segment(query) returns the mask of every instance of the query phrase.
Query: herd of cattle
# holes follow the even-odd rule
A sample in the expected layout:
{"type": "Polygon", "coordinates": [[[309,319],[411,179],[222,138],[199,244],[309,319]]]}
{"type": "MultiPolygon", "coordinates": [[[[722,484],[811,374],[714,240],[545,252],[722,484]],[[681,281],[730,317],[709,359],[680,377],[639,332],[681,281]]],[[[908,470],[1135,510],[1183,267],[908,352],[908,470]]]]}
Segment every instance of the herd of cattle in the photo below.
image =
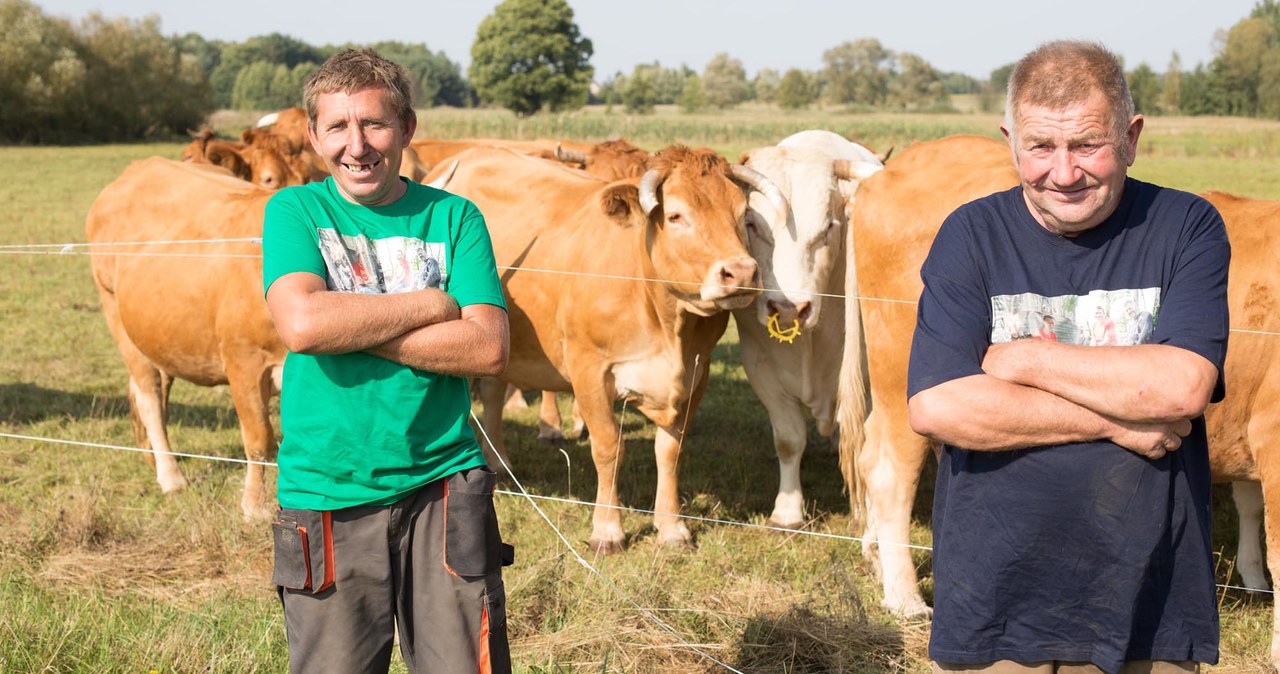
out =
{"type": "MultiPolygon", "coordinates": [[[[570,392],[589,433],[598,486],[590,545],[601,552],[619,551],[624,540],[614,469],[623,456],[614,403],[624,398],[656,424],[657,476],[655,524],[662,544],[687,545],[692,537],[680,518],[677,467],[687,425],[708,384],[709,358],[732,313],[738,326],[744,371],[769,415],[780,466],[779,489],[770,523],[795,528],[804,521],[799,465],[807,440],[807,416],[836,443],[865,553],[882,582],[885,607],[904,616],[928,616],[907,545],[912,504],[930,444],[907,425],[906,366],[921,285],[918,271],[940,223],[956,206],[1017,183],[1007,146],[989,138],[963,135],[912,144],[890,161],[830,131],[806,131],[747,153],[734,165],[711,151],[672,146],[650,154],[622,140],[591,144],[566,141],[413,140],[401,175],[448,189],[475,202],[487,219],[509,307],[512,352],[503,380],[480,382],[484,430],[500,445],[502,409],[508,386],[543,391],[542,427],[560,433],[553,392],[570,392]]],[[[229,384],[249,460],[241,503],[246,517],[270,514],[261,463],[273,458],[276,444],[266,401],[278,391],[284,353],[262,298],[259,250],[244,240],[260,236],[263,210],[274,189],[323,178],[326,170],[307,142],[305,114],[297,108],[270,115],[235,143],[198,134],[178,162],[158,157],[134,163],[99,195],[87,218],[90,243],[154,242],[143,256],[94,254],[91,267],[106,318],[129,371],[129,393],[138,443],[153,449],[158,481],[166,493],[186,486],[165,434],[167,395],[175,377],[203,385],[229,384]],[[158,305],[154,288],[161,283],[169,290],[158,305]],[[191,256],[191,240],[209,241],[191,256]]],[[[1222,212],[1233,247],[1229,294],[1233,330],[1226,367],[1228,397],[1207,412],[1215,481],[1232,482],[1241,525],[1237,567],[1249,588],[1267,588],[1258,533],[1266,506],[1280,506],[1280,453],[1259,450],[1280,441],[1280,373],[1270,370],[1280,350],[1280,274],[1273,261],[1280,258],[1280,204],[1210,192],[1203,195],[1222,212]]],[[[1271,577],[1280,572],[1280,514],[1264,518],[1271,577]]],[[[1280,639],[1273,633],[1272,663],[1280,663],[1280,639]]]]}

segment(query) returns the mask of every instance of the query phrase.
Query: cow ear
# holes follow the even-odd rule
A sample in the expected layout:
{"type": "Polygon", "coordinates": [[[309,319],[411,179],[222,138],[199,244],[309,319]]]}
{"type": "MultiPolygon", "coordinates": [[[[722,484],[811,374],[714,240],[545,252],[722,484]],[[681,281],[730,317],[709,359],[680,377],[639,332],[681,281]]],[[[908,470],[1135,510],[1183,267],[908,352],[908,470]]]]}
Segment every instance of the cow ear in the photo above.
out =
{"type": "Polygon", "coordinates": [[[639,191],[636,185],[624,182],[607,186],[601,196],[601,210],[621,227],[644,226],[648,219],[639,202],[639,191]]]}
{"type": "Polygon", "coordinates": [[[246,180],[251,180],[251,171],[249,165],[239,153],[232,149],[226,148],[210,148],[207,154],[207,159],[212,163],[226,168],[239,177],[246,180]]]}

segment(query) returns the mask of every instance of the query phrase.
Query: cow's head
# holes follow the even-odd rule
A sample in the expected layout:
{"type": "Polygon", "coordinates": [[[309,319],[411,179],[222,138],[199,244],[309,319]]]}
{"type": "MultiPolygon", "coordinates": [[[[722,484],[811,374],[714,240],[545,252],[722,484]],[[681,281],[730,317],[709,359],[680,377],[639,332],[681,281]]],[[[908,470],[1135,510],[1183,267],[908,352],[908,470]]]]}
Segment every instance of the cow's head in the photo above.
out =
{"type": "Polygon", "coordinates": [[[623,184],[615,184],[606,191],[604,207],[616,220],[625,211],[629,218],[645,223],[645,245],[654,275],[667,282],[670,288],[690,310],[703,315],[744,307],[752,302],[761,289],[757,263],[745,248],[745,229],[746,197],[743,184],[771,191],[780,199],[776,189],[762,176],[744,167],[734,168],[711,150],[672,146],[654,154],[635,189],[634,197],[622,191],[623,184]]]}
{"type": "Polygon", "coordinates": [[[250,181],[265,188],[275,190],[288,186],[304,184],[310,180],[311,174],[307,160],[299,153],[294,151],[288,140],[269,132],[259,129],[246,129],[241,136],[244,145],[242,155],[250,167],[250,181]]]}
{"type": "Polygon", "coordinates": [[[608,180],[618,180],[643,176],[650,153],[622,139],[604,141],[593,146],[584,152],[567,149],[557,145],[553,157],[564,163],[578,166],[592,174],[608,180]]]}
{"type": "Polygon", "coordinates": [[[789,208],[783,212],[761,195],[751,194],[747,216],[749,250],[760,264],[764,287],[761,301],[757,302],[757,318],[766,326],[774,316],[782,330],[797,325],[802,331],[817,324],[822,312],[823,294],[831,291],[833,273],[843,278],[842,247],[857,183],[881,168],[879,161],[834,159],[827,152],[805,147],[765,147],[750,152],[743,156],[743,162],[771,179],[785,194],[789,208]]]}

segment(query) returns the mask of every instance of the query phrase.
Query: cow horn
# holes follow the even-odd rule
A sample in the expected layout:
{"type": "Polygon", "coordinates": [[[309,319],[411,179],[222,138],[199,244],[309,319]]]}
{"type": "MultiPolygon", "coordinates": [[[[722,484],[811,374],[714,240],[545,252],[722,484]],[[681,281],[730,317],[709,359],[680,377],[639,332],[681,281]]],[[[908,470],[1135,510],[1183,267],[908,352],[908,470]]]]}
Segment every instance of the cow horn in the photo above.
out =
{"type": "Polygon", "coordinates": [[[555,155],[558,160],[565,163],[572,162],[586,165],[586,156],[584,153],[563,149],[559,143],[556,144],[555,155]]]}
{"type": "Polygon", "coordinates": [[[781,214],[789,213],[789,203],[778,187],[767,177],[755,170],[742,164],[731,164],[732,176],[740,182],[764,194],[767,198],[781,214]]]}
{"type": "Polygon", "coordinates": [[[255,125],[258,128],[262,128],[275,125],[278,122],[279,112],[274,112],[261,117],[255,125]]]}
{"type": "Polygon", "coordinates": [[[887,162],[889,158],[892,154],[895,148],[892,146],[886,150],[882,153],[877,155],[877,158],[880,160],[882,164],[887,162]]]}
{"type": "Polygon", "coordinates": [[[840,180],[859,181],[866,179],[883,169],[883,165],[873,162],[858,160],[837,159],[833,163],[833,172],[840,180]]]}
{"type": "Polygon", "coordinates": [[[644,173],[639,184],[639,202],[647,217],[658,206],[656,191],[658,186],[662,181],[662,175],[660,171],[656,169],[650,169],[644,173]]]}
{"type": "Polygon", "coordinates": [[[444,189],[453,176],[460,162],[455,159],[450,165],[439,177],[427,184],[429,186],[438,189],[444,189]]]}

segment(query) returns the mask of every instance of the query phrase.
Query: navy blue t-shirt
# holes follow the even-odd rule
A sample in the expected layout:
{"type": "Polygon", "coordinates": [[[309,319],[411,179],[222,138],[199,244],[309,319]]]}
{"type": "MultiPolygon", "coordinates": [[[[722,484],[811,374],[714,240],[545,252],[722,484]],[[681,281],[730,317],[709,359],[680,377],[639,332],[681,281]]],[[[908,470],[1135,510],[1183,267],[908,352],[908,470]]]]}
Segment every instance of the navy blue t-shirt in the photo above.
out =
{"type": "MultiPolygon", "coordinates": [[[[1001,660],[1090,662],[1112,673],[1126,660],[1191,660],[1213,664],[1218,658],[1218,626],[1210,535],[1210,473],[1204,419],[1199,417],[1179,450],[1153,461],[1106,441],[1047,446],[1008,452],[978,452],[945,445],[938,472],[933,511],[935,607],[929,657],[942,663],[977,664],[1001,660]]],[[[1213,400],[1221,400],[1228,327],[1226,288],[1229,247],[1222,219],[1209,203],[1193,195],[1128,179],[1117,211],[1103,223],[1072,238],[1053,235],[1032,218],[1019,187],[961,206],[942,226],[921,272],[924,283],[909,364],[908,395],[957,378],[983,373],[980,364],[989,345],[1019,339],[1047,339],[1086,345],[1166,344],[1194,351],[1217,366],[1219,374],[1213,400]]]]}

